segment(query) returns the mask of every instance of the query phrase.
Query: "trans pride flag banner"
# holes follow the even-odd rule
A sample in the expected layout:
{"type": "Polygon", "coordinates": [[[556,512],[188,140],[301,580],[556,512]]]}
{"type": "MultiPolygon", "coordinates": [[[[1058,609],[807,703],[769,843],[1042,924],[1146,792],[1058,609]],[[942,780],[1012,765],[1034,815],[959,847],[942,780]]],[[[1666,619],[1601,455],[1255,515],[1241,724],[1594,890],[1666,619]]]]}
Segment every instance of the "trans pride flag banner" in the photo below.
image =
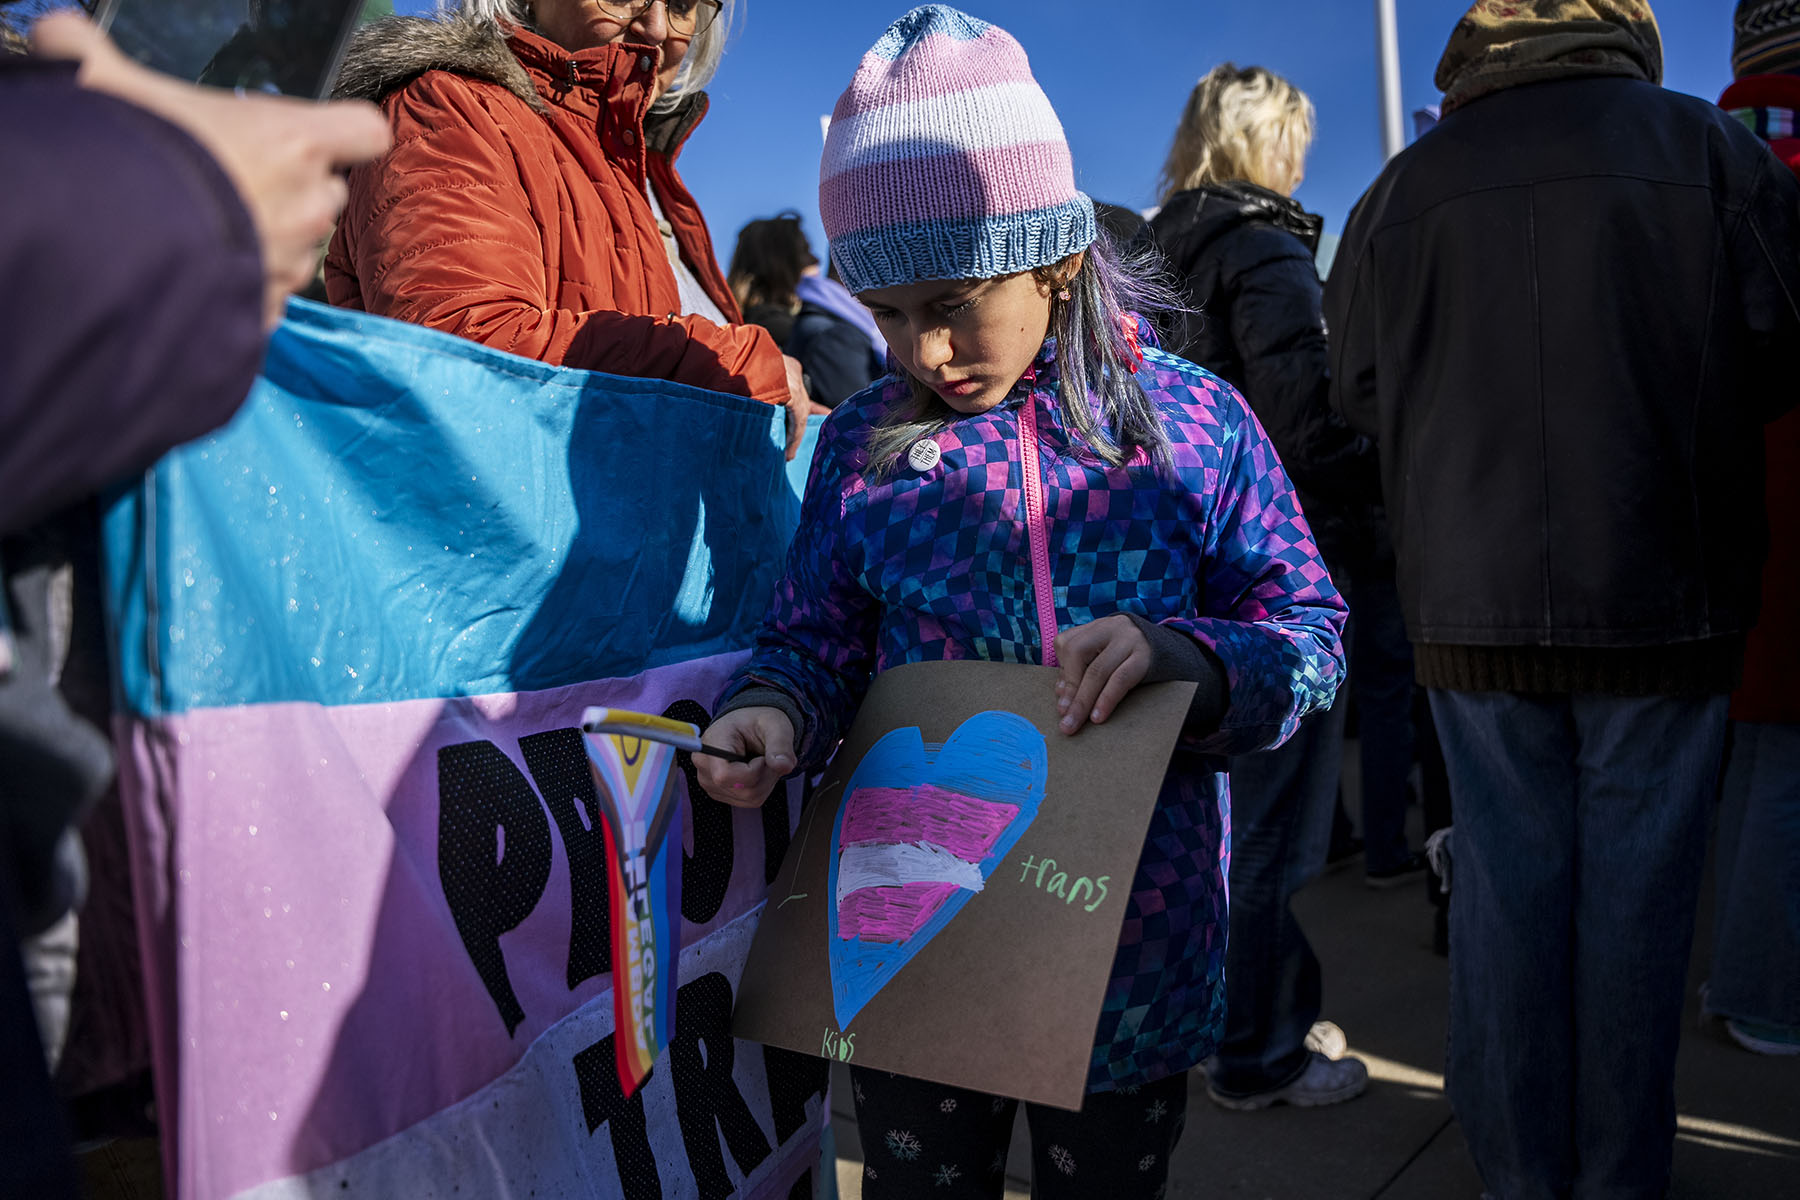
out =
{"type": "Polygon", "coordinates": [[[825,1063],[729,1037],[734,991],[763,901],[799,818],[798,791],[751,812],[718,805],[681,778],[679,984],[667,1048],[629,1097],[618,1079],[604,831],[579,726],[587,705],[633,709],[705,725],[711,701],[744,652],[782,561],[799,503],[780,451],[782,414],[744,400],[675,385],[552,368],[409,325],[295,302],[270,348],[264,376],[232,426],[174,452],[109,509],[105,538],[123,707],[117,728],[171,1185],[186,1200],[238,1197],[808,1197],[831,1188],[818,1169],[827,1119],[825,1063]]]}

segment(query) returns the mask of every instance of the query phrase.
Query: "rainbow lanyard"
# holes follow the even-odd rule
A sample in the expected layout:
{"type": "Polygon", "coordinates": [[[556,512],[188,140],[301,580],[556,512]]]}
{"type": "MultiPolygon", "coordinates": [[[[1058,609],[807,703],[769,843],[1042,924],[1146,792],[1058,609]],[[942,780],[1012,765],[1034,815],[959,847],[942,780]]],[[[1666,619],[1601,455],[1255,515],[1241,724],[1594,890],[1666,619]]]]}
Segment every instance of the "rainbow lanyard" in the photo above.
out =
{"type": "Polygon", "coordinates": [[[676,737],[698,738],[694,725],[613,709],[591,710],[583,716],[584,741],[599,800],[609,884],[617,1068],[623,1095],[632,1096],[668,1043],[673,1022],[679,947],[681,843],[680,798],[673,776],[676,737]],[[617,732],[620,727],[640,729],[639,733],[617,732]]]}

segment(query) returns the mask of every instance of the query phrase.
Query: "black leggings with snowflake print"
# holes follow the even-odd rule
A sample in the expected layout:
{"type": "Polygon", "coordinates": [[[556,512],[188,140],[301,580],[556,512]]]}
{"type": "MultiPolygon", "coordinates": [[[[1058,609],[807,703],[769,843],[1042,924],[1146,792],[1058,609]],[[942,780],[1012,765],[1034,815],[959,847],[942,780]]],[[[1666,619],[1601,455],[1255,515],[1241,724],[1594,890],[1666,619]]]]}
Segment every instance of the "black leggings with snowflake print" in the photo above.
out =
{"type": "MultiPolygon", "coordinates": [[[[863,1200],[941,1197],[1001,1200],[1007,1169],[1007,1158],[1018,1101],[853,1066],[850,1071],[864,1164],[863,1200]]],[[[1079,1114],[1031,1103],[1024,1105],[1031,1136],[1032,1196],[1038,1200],[1092,1200],[1156,1200],[1164,1195],[1170,1157],[1186,1119],[1187,1077],[1182,1074],[1138,1087],[1089,1095],[1079,1114]]]]}

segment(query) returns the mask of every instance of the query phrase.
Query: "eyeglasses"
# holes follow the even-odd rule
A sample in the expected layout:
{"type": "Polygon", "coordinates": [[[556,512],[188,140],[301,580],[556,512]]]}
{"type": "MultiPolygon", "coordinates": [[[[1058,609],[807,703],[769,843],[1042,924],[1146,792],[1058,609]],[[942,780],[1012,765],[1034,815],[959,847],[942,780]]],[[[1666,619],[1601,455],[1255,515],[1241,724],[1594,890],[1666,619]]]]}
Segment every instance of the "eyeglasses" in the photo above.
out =
{"type": "MultiPolygon", "coordinates": [[[[672,33],[686,37],[697,36],[708,28],[722,10],[724,0],[662,0],[672,33]]],[[[599,8],[614,19],[627,23],[635,20],[647,11],[656,0],[597,0],[599,8]]]]}

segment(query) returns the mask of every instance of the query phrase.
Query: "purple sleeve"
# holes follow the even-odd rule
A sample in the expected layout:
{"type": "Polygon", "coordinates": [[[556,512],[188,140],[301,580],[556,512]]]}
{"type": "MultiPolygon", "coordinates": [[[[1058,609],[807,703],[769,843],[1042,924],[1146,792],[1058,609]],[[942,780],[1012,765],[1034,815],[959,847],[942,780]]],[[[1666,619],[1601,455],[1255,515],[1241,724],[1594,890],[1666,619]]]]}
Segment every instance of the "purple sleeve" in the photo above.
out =
{"type": "Polygon", "coordinates": [[[1228,682],[1228,700],[1218,732],[1197,739],[1197,748],[1210,753],[1241,754],[1278,746],[1292,735],[1303,716],[1329,708],[1344,677],[1345,661],[1341,638],[1347,610],[1318,552],[1312,534],[1272,444],[1236,389],[1219,388],[1225,431],[1217,486],[1213,495],[1200,616],[1162,622],[1194,638],[1223,664],[1228,682]]]}
{"type": "Polygon", "coordinates": [[[81,88],[68,65],[15,59],[0,64],[0,158],[8,177],[0,192],[0,481],[0,533],[16,530],[58,506],[149,465],[164,451],[224,423],[244,399],[262,359],[263,267],[250,215],[223,170],[200,145],[174,126],[122,100],[81,88]]]}
{"type": "Polygon", "coordinates": [[[796,534],[789,550],[787,564],[756,639],[753,657],[725,689],[718,709],[728,711],[738,695],[771,688],[792,698],[798,717],[796,753],[802,770],[821,768],[849,726],[871,681],[880,611],[878,602],[860,585],[847,561],[851,548],[845,543],[845,499],[861,485],[861,451],[844,432],[853,426],[849,408],[840,407],[822,428],[796,534]]]}

